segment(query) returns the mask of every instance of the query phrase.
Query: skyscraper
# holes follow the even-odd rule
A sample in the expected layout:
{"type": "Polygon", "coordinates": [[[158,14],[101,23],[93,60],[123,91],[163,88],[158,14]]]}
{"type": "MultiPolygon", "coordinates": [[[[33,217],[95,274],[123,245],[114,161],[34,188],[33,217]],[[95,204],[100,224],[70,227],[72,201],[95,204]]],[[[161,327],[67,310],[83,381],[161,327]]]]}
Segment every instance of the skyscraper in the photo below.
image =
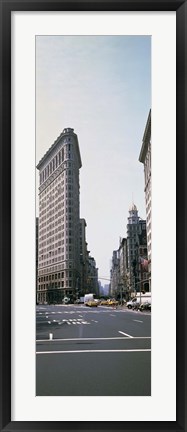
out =
{"type": "Polygon", "coordinates": [[[146,213],[147,231],[147,246],[149,266],[149,285],[150,285],[149,289],[151,290],[151,110],[150,110],[146,124],[142,142],[142,145],[139,157],[139,161],[144,164],[144,173],[145,187],[144,192],[145,190],[146,213]]]}
{"type": "Polygon", "coordinates": [[[79,170],[82,166],[78,140],[77,136],[72,128],[65,128],[45,154],[37,165],[40,180],[39,187],[39,217],[38,240],[38,276],[37,299],[38,303],[44,303],[61,302],[64,296],[75,298],[78,285],[80,282],[80,208],[79,197],[80,193],[79,178],[79,170]]]}
{"type": "MultiPolygon", "coordinates": [[[[138,215],[138,211],[136,206],[133,202],[133,205],[129,209],[129,214],[127,228],[127,264],[129,276],[129,286],[130,290],[139,291],[141,282],[140,273],[140,246],[147,250],[146,225],[146,221],[141,219],[138,215]]],[[[144,249],[144,255],[146,252],[144,249]]],[[[146,258],[146,255],[143,256],[146,258]]]]}

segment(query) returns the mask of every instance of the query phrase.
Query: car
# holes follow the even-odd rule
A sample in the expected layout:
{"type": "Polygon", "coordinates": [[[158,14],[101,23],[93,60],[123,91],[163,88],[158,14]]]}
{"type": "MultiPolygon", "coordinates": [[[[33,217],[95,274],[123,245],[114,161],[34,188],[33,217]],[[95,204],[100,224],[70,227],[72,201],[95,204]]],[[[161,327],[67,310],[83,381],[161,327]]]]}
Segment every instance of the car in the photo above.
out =
{"type": "Polygon", "coordinates": [[[91,300],[87,302],[86,301],[85,305],[91,307],[97,307],[98,306],[98,302],[94,300],[91,300]]]}
{"type": "Polygon", "coordinates": [[[130,309],[134,308],[135,304],[137,304],[137,300],[138,299],[134,298],[133,299],[127,302],[127,304],[126,304],[128,309],[130,309]]]}
{"type": "Polygon", "coordinates": [[[100,303],[100,305],[108,305],[109,301],[107,300],[101,300],[100,303]]]}
{"type": "Polygon", "coordinates": [[[116,299],[112,299],[108,301],[108,305],[111,306],[117,306],[118,305],[118,301],[114,300],[116,299]]]}
{"type": "Polygon", "coordinates": [[[151,303],[147,302],[143,303],[142,303],[139,308],[140,311],[148,310],[151,311],[151,303]]]}

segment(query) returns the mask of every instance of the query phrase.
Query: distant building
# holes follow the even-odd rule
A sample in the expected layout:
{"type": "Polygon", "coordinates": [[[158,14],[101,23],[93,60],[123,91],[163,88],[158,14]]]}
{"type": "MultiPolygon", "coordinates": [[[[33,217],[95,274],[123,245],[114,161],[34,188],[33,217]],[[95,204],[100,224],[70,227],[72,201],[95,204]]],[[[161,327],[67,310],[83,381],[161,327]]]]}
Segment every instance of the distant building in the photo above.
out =
{"type": "Polygon", "coordinates": [[[87,282],[88,274],[87,255],[88,257],[87,251],[86,232],[86,222],[84,218],[80,219],[80,281],[79,292],[80,296],[83,296],[86,292],[87,282]]]}
{"type": "Polygon", "coordinates": [[[36,217],[36,303],[37,301],[37,292],[38,276],[38,217],[36,217]]]}
{"type": "Polygon", "coordinates": [[[129,214],[127,228],[127,266],[128,286],[130,291],[140,291],[142,286],[141,281],[142,275],[141,270],[141,266],[147,264],[147,257],[144,253],[144,259],[139,252],[142,252],[142,247],[144,247],[144,252],[147,247],[146,226],[146,221],[141,219],[138,215],[138,211],[136,205],[133,203],[129,210],[129,214]],[[142,260],[145,259],[145,261],[142,260]]]}
{"type": "Polygon", "coordinates": [[[99,292],[98,275],[98,268],[96,267],[96,263],[95,259],[91,256],[88,255],[88,263],[87,282],[87,292],[97,294],[98,296],[99,292]]]}
{"type": "Polygon", "coordinates": [[[73,129],[66,127],[60,135],[45,154],[37,165],[40,180],[39,185],[39,217],[38,240],[38,275],[37,302],[42,303],[61,302],[65,295],[72,299],[76,298],[77,287],[79,286],[81,277],[80,270],[80,245],[79,202],[79,170],[82,166],[79,148],[78,138],[73,129]]]}
{"type": "Polygon", "coordinates": [[[147,236],[147,248],[148,260],[149,282],[149,288],[151,291],[151,111],[150,109],[149,113],[144,133],[142,143],[142,145],[139,157],[139,161],[144,164],[144,173],[145,187],[144,191],[145,191],[146,213],[147,236]]]}
{"type": "Polygon", "coordinates": [[[104,296],[108,296],[109,294],[109,284],[105,284],[103,288],[103,292],[104,296]]]}
{"type": "Polygon", "coordinates": [[[110,282],[111,280],[110,287],[110,295],[116,297],[118,292],[118,287],[120,282],[119,269],[119,252],[120,251],[117,250],[113,251],[112,260],[112,264],[110,272],[110,282]]]}
{"type": "Polygon", "coordinates": [[[121,237],[118,251],[119,263],[119,276],[118,293],[118,297],[122,299],[123,298],[125,298],[126,299],[128,295],[127,290],[128,292],[127,277],[126,278],[127,270],[127,263],[128,265],[127,258],[127,240],[126,238],[122,238],[121,237]]]}

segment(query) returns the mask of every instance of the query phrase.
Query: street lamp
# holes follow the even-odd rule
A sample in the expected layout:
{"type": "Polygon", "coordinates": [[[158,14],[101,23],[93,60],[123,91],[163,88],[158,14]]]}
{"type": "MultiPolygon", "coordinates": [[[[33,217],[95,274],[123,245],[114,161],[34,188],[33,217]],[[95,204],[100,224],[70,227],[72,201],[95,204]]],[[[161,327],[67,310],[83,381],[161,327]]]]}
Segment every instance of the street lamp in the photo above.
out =
{"type": "Polygon", "coordinates": [[[79,286],[78,288],[79,277],[77,277],[76,282],[76,298],[78,301],[79,286]]]}

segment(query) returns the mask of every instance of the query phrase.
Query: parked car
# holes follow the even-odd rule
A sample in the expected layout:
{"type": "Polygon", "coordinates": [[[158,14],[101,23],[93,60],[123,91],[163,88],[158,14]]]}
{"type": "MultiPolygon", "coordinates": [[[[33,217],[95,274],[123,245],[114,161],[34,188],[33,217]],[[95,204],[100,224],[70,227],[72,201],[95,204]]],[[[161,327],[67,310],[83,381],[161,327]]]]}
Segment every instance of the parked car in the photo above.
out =
{"type": "Polygon", "coordinates": [[[106,300],[101,300],[100,303],[100,305],[108,305],[108,302],[110,301],[106,300]]]}
{"type": "Polygon", "coordinates": [[[118,305],[118,301],[114,300],[116,299],[112,299],[108,301],[108,305],[111,306],[117,306],[118,305]]]}
{"type": "Polygon", "coordinates": [[[86,301],[85,305],[91,307],[97,307],[98,306],[98,302],[94,300],[91,300],[87,302],[86,301]]]}
{"type": "Polygon", "coordinates": [[[127,308],[130,309],[134,308],[137,303],[137,300],[138,299],[134,298],[133,299],[127,302],[127,308]]]}
{"type": "Polygon", "coordinates": [[[143,303],[142,303],[139,308],[140,311],[147,310],[151,311],[151,303],[147,302],[143,303]]]}

